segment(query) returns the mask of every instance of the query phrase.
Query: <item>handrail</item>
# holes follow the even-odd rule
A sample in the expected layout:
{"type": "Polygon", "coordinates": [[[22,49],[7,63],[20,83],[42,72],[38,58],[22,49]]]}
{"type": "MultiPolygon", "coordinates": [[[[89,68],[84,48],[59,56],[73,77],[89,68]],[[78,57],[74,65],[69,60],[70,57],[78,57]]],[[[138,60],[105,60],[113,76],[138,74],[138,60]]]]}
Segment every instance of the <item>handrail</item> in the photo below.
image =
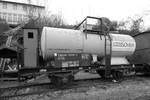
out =
{"type": "Polygon", "coordinates": [[[87,18],[90,18],[97,19],[101,20],[102,23],[102,18],[96,17],[88,16],[79,24],[77,24],[79,25],[75,27],[75,29],[77,29],[81,26],[80,25],[82,25],[83,22],[87,20],[87,18]]]}

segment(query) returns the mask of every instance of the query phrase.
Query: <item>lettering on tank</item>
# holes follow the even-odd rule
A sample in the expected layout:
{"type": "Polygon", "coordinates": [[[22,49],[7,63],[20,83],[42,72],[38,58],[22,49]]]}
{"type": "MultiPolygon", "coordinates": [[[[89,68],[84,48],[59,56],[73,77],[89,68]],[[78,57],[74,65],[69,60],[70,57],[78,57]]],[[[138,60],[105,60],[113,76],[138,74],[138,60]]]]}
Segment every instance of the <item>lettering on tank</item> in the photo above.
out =
{"type": "Polygon", "coordinates": [[[113,46],[118,47],[134,47],[135,45],[135,43],[134,42],[130,42],[120,41],[113,41],[113,46]]]}

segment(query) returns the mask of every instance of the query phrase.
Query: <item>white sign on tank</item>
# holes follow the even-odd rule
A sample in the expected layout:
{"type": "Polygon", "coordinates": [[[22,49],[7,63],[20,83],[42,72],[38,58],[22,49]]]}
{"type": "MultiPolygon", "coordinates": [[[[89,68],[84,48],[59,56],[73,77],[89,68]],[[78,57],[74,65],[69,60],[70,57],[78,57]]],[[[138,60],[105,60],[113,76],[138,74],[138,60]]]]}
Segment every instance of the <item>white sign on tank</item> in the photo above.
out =
{"type": "Polygon", "coordinates": [[[136,43],[133,37],[129,35],[119,34],[112,34],[110,35],[112,39],[112,56],[125,56],[132,55],[134,52],[136,47],[136,43]]]}

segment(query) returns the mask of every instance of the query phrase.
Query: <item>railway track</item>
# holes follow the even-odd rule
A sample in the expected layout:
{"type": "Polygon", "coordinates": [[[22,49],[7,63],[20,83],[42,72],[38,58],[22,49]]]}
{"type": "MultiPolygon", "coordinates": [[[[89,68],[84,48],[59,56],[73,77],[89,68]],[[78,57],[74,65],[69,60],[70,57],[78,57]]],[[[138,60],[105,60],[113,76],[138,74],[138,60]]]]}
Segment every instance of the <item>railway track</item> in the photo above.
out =
{"type": "Polygon", "coordinates": [[[102,84],[103,83],[104,85],[104,80],[100,78],[94,78],[90,79],[76,80],[73,83],[69,84],[59,87],[54,86],[54,85],[49,82],[50,83],[43,83],[37,84],[39,83],[30,84],[32,83],[28,84],[27,84],[19,86],[5,88],[1,88],[0,91],[0,100],[2,99],[6,99],[14,97],[25,96],[38,94],[45,93],[50,91],[54,91],[68,89],[76,88],[85,87],[89,87],[89,83],[90,84],[96,85],[100,83],[102,84]]]}
{"type": "MultiPolygon", "coordinates": [[[[58,87],[55,86],[49,82],[45,83],[34,83],[26,84],[18,86],[5,88],[0,88],[0,100],[5,100],[6,98],[6,100],[10,98],[23,96],[36,95],[49,92],[50,91],[55,91],[69,89],[82,88],[80,87],[88,88],[90,86],[100,86],[100,88],[105,89],[107,87],[114,85],[114,81],[113,83],[112,79],[105,80],[100,78],[93,78],[91,79],[85,79],[79,80],[75,80],[73,83],[58,87]]],[[[136,77],[131,76],[127,76],[124,78],[124,82],[125,80],[129,80],[134,78],[136,77]]],[[[117,84],[119,83],[118,81],[117,84]]]]}
{"type": "Polygon", "coordinates": [[[37,83],[31,84],[32,83],[13,87],[3,88],[0,89],[0,100],[3,99],[1,100],[11,98],[13,97],[26,96],[30,95],[39,94],[50,91],[50,86],[52,86],[52,84],[48,83],[39,83],[41,84],[37,83]]]}

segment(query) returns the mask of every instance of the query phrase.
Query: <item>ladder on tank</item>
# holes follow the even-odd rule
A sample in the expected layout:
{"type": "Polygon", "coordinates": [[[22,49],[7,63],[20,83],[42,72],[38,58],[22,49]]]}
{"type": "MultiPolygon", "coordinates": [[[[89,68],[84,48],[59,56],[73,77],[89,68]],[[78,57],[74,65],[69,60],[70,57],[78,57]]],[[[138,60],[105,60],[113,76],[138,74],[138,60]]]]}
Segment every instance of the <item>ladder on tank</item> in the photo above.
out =
{"type": "Polygon", "coordinates": [[[111,39],[110,35],[106,33],[107,34],[103,36],[105,36],[105,50],[104,48],[105,52],[105,59],[104,57],[105,61],[105,76],[106,78],[110,76],[111,72],[111,52],[112,54],[111,46],[112,48],[111,43],[111,39]]]}
{"type": "Polygon", "coordinates": [[[101,35],[104,35],[105,40],[104,47],[104,53],[105,53],[104,58],[104,62],[105,70],[104,68],[105,74],[105,76],[106,78],[110,76],[111,72],[111,57],[112,49],[111,38],[109,33],[110,31],[110,27],[111,23],[109,19],[104,17],[100,18],[96,17],[87,16],[79,25],[74,28],[77,30],[81,30],[86,33],[89,32],[93,34],[99,34],[101,38],[101,35]],[[99,27],[95,27],[95,26],[92,28],[90,28],[87,26],[91,24],[87,24],[87,20],[88,18],[95,19],[99,21],[99,23],[96,23],[101,25],[99,27]],[[103,27],[107,28],[106,29],[105,31],[103,27]]]}
{"type": "Polygon", "coordinates": [[[105,49],[104,47],[105,53],[104,51],[105,54],[105,58],[104,56],[105,63],[104,61],[105,65],[105,78],[109,78],[111,74],[111,62],[112,48],[112,44],[110,34],[109,35],[110,29],[110,25],[109,27],[107,22],[111,22],[108,20],[110,19],[104,18],[101,19],[102,23],[101,29],[102,31],[103,36],[104,34],[105,40],[105,45],[104,43],[105,47],[104,45],[105,49]],[[103,24],[105,26],[107,30],[103,30],[103,24]]]}

